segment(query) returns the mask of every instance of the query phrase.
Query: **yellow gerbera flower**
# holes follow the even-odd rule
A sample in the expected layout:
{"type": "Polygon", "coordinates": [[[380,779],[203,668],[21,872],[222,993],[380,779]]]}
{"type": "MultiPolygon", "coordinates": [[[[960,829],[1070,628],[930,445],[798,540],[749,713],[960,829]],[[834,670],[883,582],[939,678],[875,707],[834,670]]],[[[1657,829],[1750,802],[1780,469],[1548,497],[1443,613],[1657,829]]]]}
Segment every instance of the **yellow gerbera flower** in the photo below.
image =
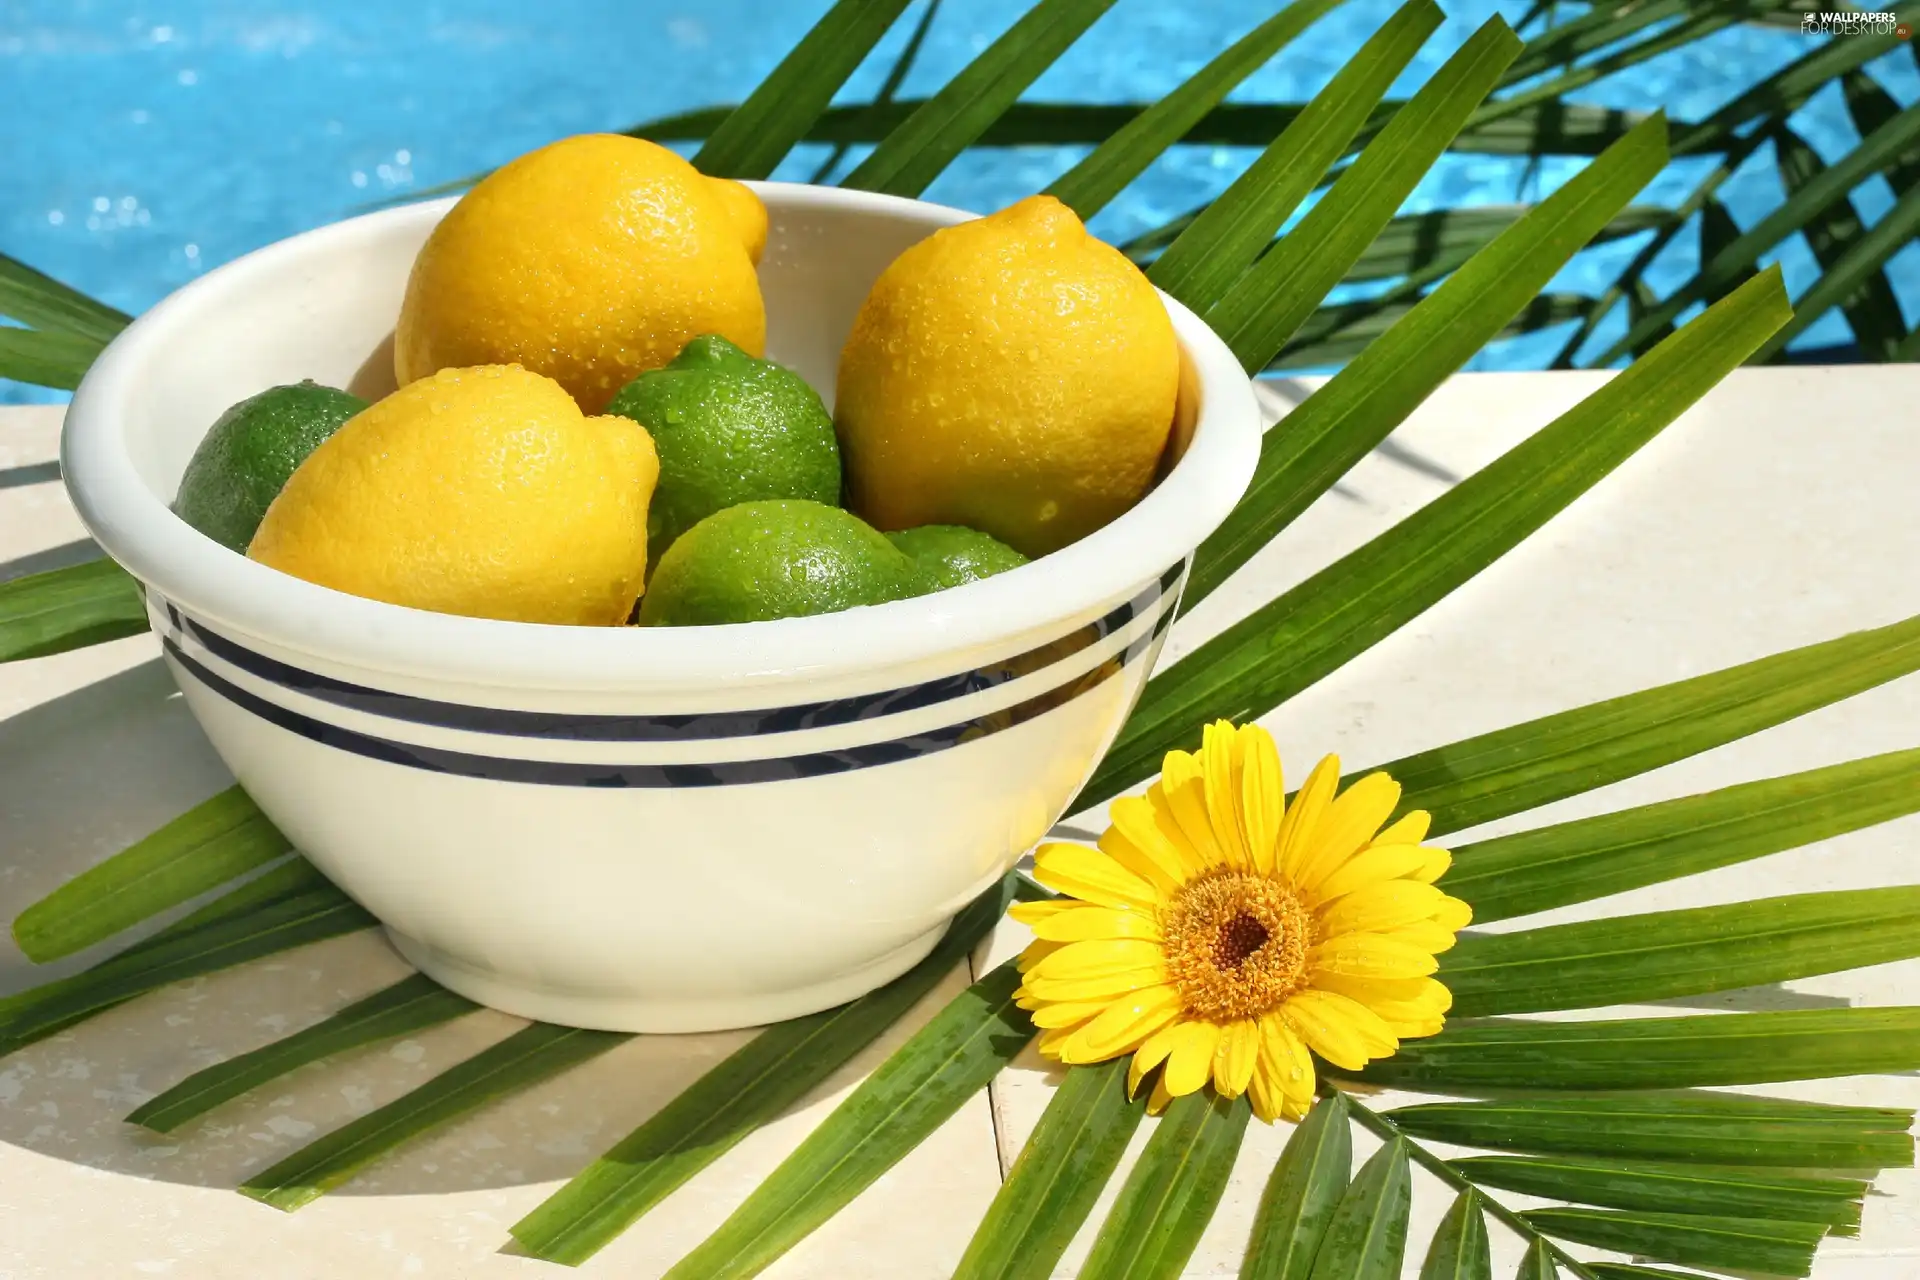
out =
{"type": "Polygon", "coordinates": [[[1207,727],[1199,753],[1170,752],[1160,780],[1145,795],[1116,800],[1098,849],[1056,842],[1037,850],[1035,877],[1064,896],[1011,909],[1037,938],[1021,956],[1018,1001],[1041,1030],[1038,1049],[1065,1064],[1093,1063],[1132,1053],[1129,1089],[1164,1064],[1148,1106],[1152,1112],[1208,1083],[1227,1098],[1246,1093],[1262,1120],[1303,1117],[1315,1094],[1314,1053],[1347,1070],[1396,1052],[1400,1040],[1438,1033],[1452,997],[1431,975],[1472,912],[1432,885],[1451,863],[1446,850],[1423,846],[1429,815],[1415,810],[1381,830],[1400,799],[1400,786],[1384,774],[1371,773],[1338,795],[1338,757],[1323,758],[1287,807],[1276,745],[1264,729],[1221,722],[1207,727]]]}

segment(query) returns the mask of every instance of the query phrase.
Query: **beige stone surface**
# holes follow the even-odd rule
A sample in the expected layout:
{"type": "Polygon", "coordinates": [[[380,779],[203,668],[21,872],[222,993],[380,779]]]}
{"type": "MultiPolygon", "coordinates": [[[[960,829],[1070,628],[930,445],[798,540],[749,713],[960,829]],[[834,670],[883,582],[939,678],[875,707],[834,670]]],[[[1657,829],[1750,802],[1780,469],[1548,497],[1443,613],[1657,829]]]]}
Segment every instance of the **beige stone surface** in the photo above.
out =
{"type": "MultiPolygon", "coordinates": [[[[304,1070],[163,1140],[125,1127],[120,1115],[189,1072],[307,1024],[407,972],[376,935],[362,933],[156,993],[0,1062],[0,1277],[317,1277],[561,1275],[503,1250],[508,1224],[742,1040],[742,1035],[639,1038],[556,1080],[452,1126],[292,1216],[233,1195],[233,1184],[316,1135],[386,1101],[521,1024],[489,1012],[304,1070]]],[[[1919,613],[1920,370],[1873,368],[1745,370],[1512,555],[1361,658],[1268,717],[1294,777],[1326,750],[1362,766],[1472,733],[1919,613]]],[[[143,637],[0,670],[0,919],[229,782],[158,665],[153,640],[143,637]]],[[[1174,634],[1171,657],[1431,500],[1593,390],[1605,374],[1459,376],[1174,634]]],[[[767,1275],[908,1280],[946,1275],[1050,1093],[1046,1071],[1027,1060],[767,1275]]],[[[1920,743],[1920,678],[1911,677],[1754,737],[1488,829],[1525,827],[1920,743]]],[[[585,1275],[656,1276],[714,1227],[868,1069],[965,982],[958,972],[904,1023],[803,1106],[729,1153],[584,1269],[585,1275]]],[[[1911,880],[1920,818],[1908,818],[1808,848],[1527,922],[1911,880]]],[[[52,472],[58,409],[0,409],[0,578],[72,561],[85,539],[52,472]]],[[[1860,1240],[1829,1242],[1816,1273],[1823,1280],[1885,1280],[1920,1272],[1920,1176],[1908,1170],[1884,1176],[1860,1240]]],[[[1707,1008],[1771,1008],[1920,1002],[1920,963],[1907,963],[1693,1002],[1707,1008]]],[[[1233,1276],[1263,1182],[1289,1130],[1251,1129],[1225,1202],[1188,1270],[1192,1277],[1233,1276]]],[[[1777,1086],[1782,1094],[1920,1106],[1920,1077],[1777,1086]]],[[[0,944],[0,993],[74,967],[37,969],[0,944]]],[[[1420,1181],[1415,1214],[1429,1225],[1448,1203],[1437,1183],[1420,1181]]],[[[1105,1213],[1102,1202],[1061,1270],[1069,1276],[1105,1213]]],[[[1012,954],[1021,931],[1006,925],[984,959],[1012,954]]],[[[1098,813],[1072,817],[1059,834],[1099,830],[1098,813]]],[[[1496,1273],[1510,1274],[1518,1251],[1503,1237],[1496,1273]]]]}

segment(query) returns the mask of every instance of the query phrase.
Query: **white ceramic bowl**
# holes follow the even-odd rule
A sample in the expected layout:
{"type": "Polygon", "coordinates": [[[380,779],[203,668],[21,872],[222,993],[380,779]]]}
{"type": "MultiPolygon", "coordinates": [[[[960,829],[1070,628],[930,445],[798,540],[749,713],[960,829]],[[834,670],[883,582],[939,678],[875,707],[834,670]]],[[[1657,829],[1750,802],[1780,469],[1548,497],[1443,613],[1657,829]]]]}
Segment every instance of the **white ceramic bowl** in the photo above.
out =
{"type": "MultiPolygon", "coordinates": [[[[850,999],[898,975],[929,951],[953,913],[997,878],[1054,823],[1115,736],[1155,659],[1193,548],[1223,520],[1250,481],[1260,424],[1249,384],[1226,346],[1187,310],[1167,300],[1185,355],[1179,461],[1142,503],[1100,531],[1025,568],[934,595],[821,617],[688,629],[573,628],[480,620],[407,609],[333,592],[258,565],[198,534],[167,509],[188,458],[225,407],[271,385],[310,378],[376,395],[391,387],[391,330],[414,255],[451,200],[359,217],[272,245],[198,279],[134,322],[94,364],[69,409],[61,461],[79,513],[102,546],[145,585],[150,618],[192,711],[244,788],[313,862],[382,920],[403,955],[449,988],[512,1014],[566,1024],[652,1033],[702,1030],[782,1020],[850,999]]],[[[874,278],[902,249],[969,214],[916,201],[802,185],[760,184],[772,231],[760,272],[769,314],[768,350],[831,398],[839,349],[874,278]]]]}

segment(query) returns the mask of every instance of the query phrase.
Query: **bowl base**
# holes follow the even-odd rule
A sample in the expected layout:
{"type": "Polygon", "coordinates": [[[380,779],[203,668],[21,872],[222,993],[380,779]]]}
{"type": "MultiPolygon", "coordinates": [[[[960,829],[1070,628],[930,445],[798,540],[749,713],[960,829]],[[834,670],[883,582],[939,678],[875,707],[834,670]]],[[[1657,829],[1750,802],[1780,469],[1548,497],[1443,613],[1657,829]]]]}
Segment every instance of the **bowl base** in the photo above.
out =
{"type": "Polygon", "coordinates": [[[926,957],[946,931],[945,923],[854,971],[824,982],[782,990],[735,996],[709,995],[677,999],[578,991],[526,984],[470,964],[386,927],[390,942],[411,965],[453,992],[499,1011],[531,1020],[589,1029],[656,1034],[708,1032],[758,1026],[799,1017],[855,999],[896,978],[926,957]]]}

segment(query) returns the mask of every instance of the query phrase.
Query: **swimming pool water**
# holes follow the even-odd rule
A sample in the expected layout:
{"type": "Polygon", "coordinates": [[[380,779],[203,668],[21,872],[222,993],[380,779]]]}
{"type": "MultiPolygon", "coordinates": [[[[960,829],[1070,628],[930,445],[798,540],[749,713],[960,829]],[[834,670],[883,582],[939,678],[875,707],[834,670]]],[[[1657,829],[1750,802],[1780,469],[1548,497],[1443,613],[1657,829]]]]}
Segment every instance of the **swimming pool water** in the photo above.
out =
{"type": "MultiPolygon", "coordinates": [[[[697,105],[739,99],[811,25],[828,0],[488,0],[399,4],[384,0],[7,0],[0,2],[0,155],[0,249],[135,313],[203,271],[266,243],[495,164],[566,133],[613,128],[697,105]]],[[[1167,91],[1273,9],[1269,0],[1121,0],[1028,94],[1035,98],[1111,101],[1149,99],[1167,91]]],[[[1807,48],[1794,32],[1739,26],[1576,95],[1584,101],[1641,110],[1657,102],[1678,119],[1697,118],[1807,48]]],[[[1181,148],[1163,159],[1094,224],[1118,240],[1192,207],[1222,189],[1253,155],[1247,149],[1181,148]]],[[[1238,99],[1297,100],[1314,93],[1397,5],[1391,0],[1351,0],[1240,87],[1238,99]]],[[[1078,158],[1075,149],[1032,148],[970,153],[938,180],[927,198],[986,211],[1039,188],[1078,158]]],[[[1549,161],[1527,180],[1521,163],[1493,157],[1448,157],[1416,191],[1411,208],[1504,202],[1548,192],[1583,162],[1549,161]]],[[[911,96],[935,89],[1026,8],[1029,0],[947,0],[903,92],[911,96]]],[[[1494,11],[1518,20],[1522,0],[1441,0],[1448,19],[1396,89],[1409,92],[1494,11]]],[[[1781,197],[1766,148],[1724,190],[1735,220],[1750,226],[1781,197]]],[[[1858,140],[1836,91],[1810,102],[1794,123],[1825,156],[1838,156],[1858,140]]],[[[1640,243],[1633,239],[1583,253],[1552,287],[1597,292],[1640,243]]],[[[1476,358],[1475,367],[1537,367],[1560,345],[1557,333],[1498,345],[1476,358]]],[[[872,94],[925,1],[919,0],[845,94],[854,101],[872,94]]],[[[1870,69],[1904,106],[1920,96],[1914,59],[1897,52],[1870,69]]],[[[1889,268],[1912,323],[1920,320],[1920,248],[1909,247],[1889,268]]],[[[1675,200],[1713,161],[1677,162],[1641,198],[1675,200]]],[[[1818,270],[1797,236],[1777,253],[1795,292],[1818,270]]],[[[1693,237],[1681,236],[1663,257],[1659,288],[1693,266],[1693,237]]],[[[1891,191],[1876,177],[1855,195],[1869,223],[1892,203],[1891,191]]],[[[1834,314],[1803,336],[1803,347],[1846,342],[1845,324],[1834,314]]],[[[809,146],[792,155],[777,177],[808,177],[825,152],[809,146]]],[[[59,399],[57,394],[0,382],[0,401],[59,399]]]]}

